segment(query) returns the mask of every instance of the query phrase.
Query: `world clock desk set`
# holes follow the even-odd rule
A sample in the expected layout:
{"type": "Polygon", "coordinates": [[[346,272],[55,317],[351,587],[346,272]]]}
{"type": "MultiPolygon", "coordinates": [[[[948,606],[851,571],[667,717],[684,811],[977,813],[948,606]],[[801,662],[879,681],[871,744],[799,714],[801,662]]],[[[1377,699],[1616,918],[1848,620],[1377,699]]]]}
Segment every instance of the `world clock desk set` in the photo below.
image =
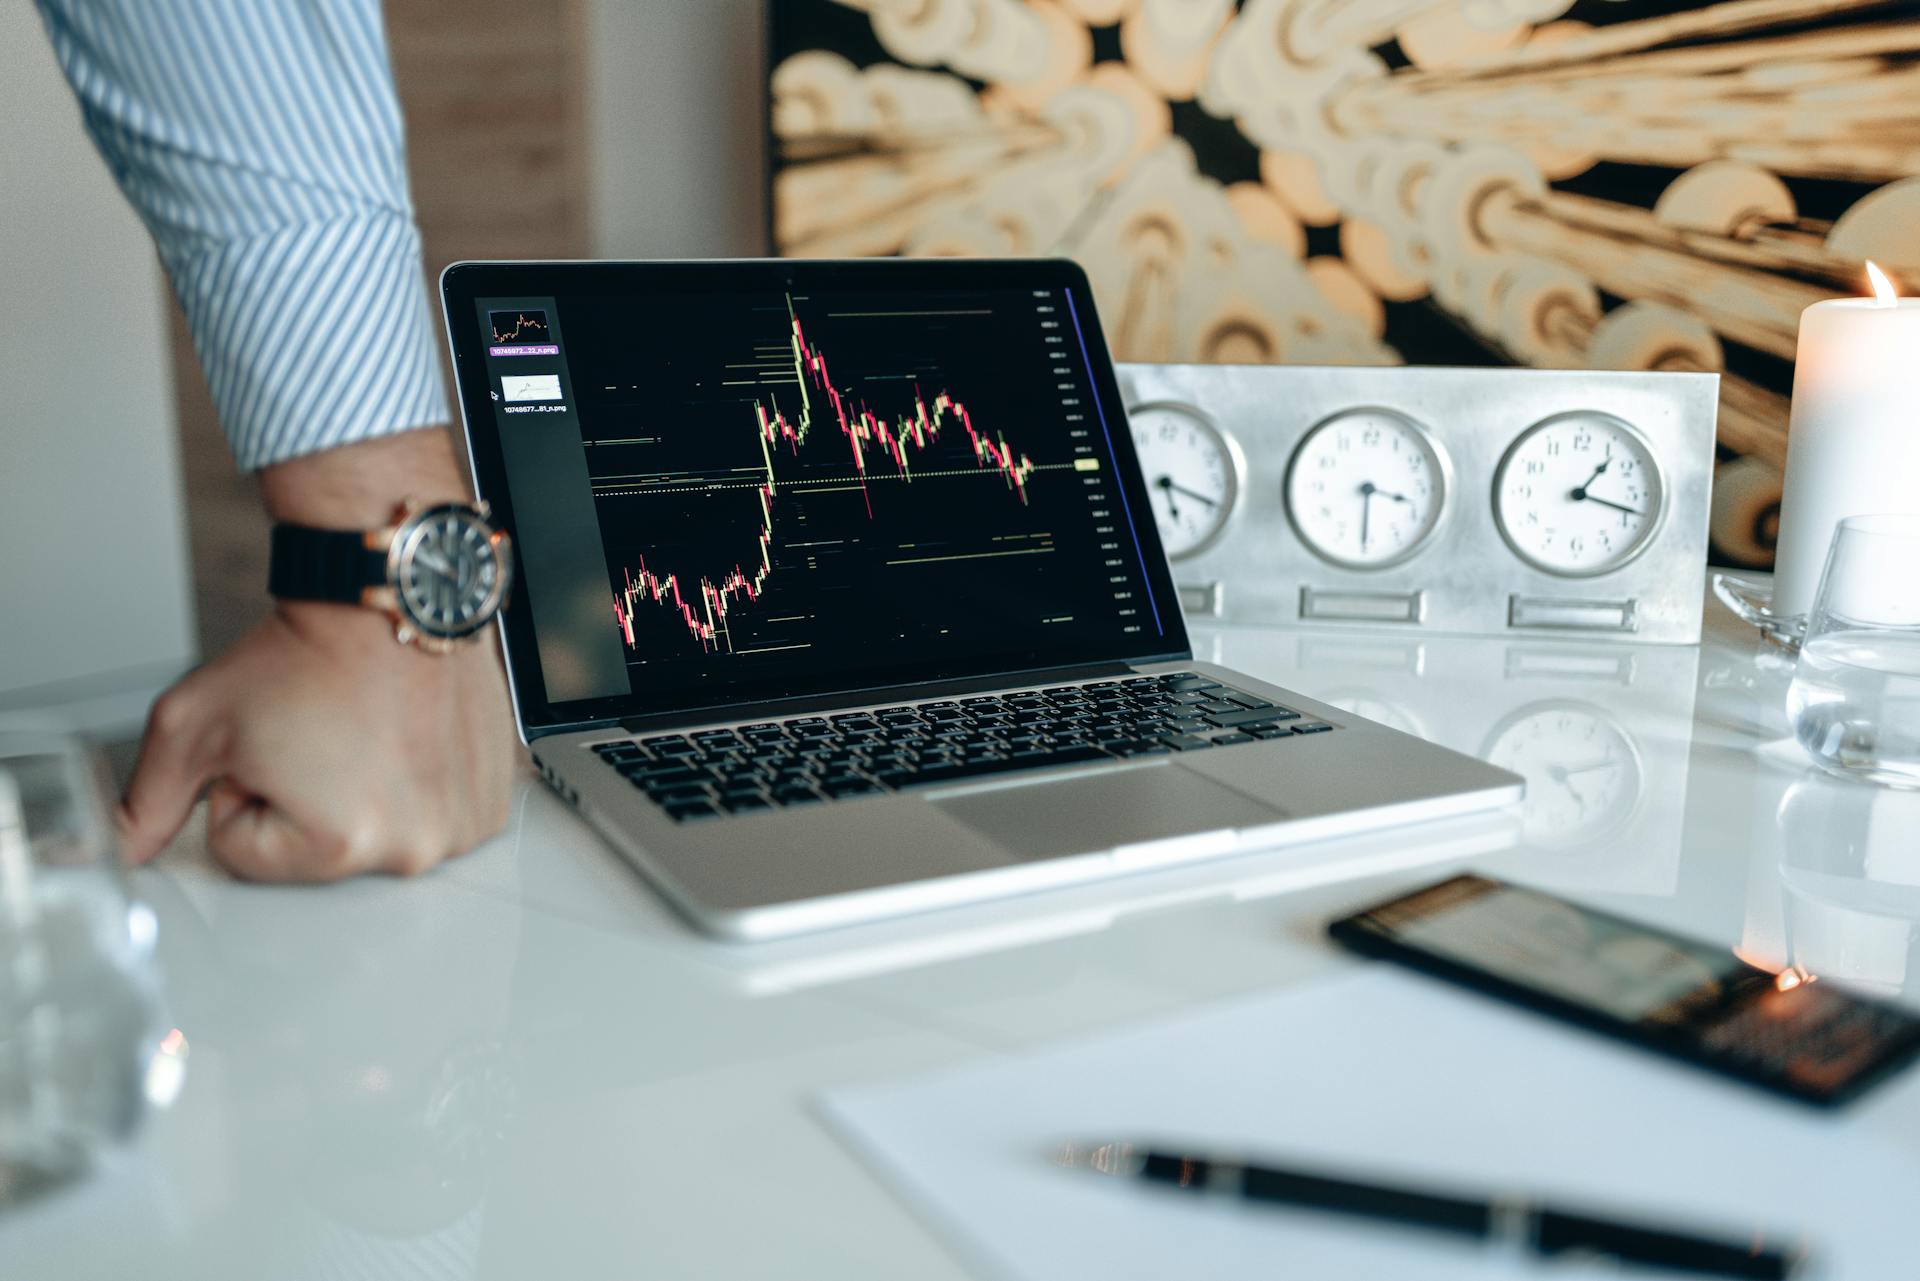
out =
{"type": "Polygon", "coordinates": [[[1158,521],[1189,618],[1204,621],[1377,626],[1412,632],[1576,636],[1589,639],[1690,644],[1700,639],[1718,376],[1698,373],[1406,367],[1383,368],[1122,364],[1117,372],[1158,521]]]}

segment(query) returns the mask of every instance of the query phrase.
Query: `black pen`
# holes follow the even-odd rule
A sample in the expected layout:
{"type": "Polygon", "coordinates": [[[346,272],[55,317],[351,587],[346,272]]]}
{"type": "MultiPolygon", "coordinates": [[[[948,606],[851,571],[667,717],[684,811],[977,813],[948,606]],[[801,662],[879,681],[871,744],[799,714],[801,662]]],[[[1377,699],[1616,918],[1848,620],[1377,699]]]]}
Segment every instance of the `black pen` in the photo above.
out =
{"type": "Polygon", "coordinates": [[[1801,1251],[1770,1246],[1758,1238],[1744,1244],[1651,1225],[1636,1224],[1521,1199],[1473,1198],[1193,1156],[1169,1154],[1126,1143],[1069,1145],[1056,1152],[1058,1164],[1233,1198],[1308,1208],[1424,1227],[1486,1241],[1517,1243],[1542,1256],[1591,1255],[1685,1272],[1774,1281],[1794,1276],[1806,1261],[1801,1251]]]}

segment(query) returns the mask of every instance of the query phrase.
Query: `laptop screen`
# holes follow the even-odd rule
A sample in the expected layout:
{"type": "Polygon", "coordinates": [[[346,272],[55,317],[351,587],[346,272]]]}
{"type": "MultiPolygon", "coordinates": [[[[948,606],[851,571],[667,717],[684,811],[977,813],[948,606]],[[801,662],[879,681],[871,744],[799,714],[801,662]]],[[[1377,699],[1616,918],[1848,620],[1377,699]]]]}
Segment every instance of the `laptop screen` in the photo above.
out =
{"type": "Polygon", "coordinates": [[[988,674],[1186,653],[1186,641],[1083,274],[1067,262],[885,262],[456,265],[442,281],[479,488],[515,539],[519,576],[505,619],[519,710],[530,728],[988,674]]]}

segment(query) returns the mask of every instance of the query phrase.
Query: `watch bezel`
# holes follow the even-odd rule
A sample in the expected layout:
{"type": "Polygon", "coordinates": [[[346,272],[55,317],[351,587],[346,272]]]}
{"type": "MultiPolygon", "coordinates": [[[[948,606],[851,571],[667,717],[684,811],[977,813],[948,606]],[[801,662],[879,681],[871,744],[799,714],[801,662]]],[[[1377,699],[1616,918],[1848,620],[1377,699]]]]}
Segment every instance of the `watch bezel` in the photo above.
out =
{"type": "Polygon", "coordinates": [[[394,615],[396,640],[441,653],[471,640],[497,617],[510,589],[513,567],[509,535],[491,525],[487,504],[476,506],[460,502],[445,502],[430,505],[408,504],[402,510],[399,521],[384,533],[386,554],[386,580],[379,594],[386,599],[367,603],[380,605],[394,615]],[[485,541],[496,567],[494,582],[476,610],[456,627],[449,628],[418,616],[400,586],[418,549],[426,524],[445,514],[454,514],[479,527],[486,535],[485,541]]]}

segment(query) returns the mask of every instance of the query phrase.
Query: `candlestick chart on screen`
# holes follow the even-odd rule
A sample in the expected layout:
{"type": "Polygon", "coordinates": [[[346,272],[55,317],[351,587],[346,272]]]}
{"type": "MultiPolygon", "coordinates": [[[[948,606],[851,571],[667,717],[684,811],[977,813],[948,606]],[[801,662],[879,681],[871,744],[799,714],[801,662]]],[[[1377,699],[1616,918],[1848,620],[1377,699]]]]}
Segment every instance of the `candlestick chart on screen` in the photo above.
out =
{"type": "Polygon", "coordinates": [[[633,665],[717,662],[831,649],[835,663],[899,664],[953,646],[982,644],[997,625],[1072,625],[1087,573],[1089,502],[1105,484],[1076,379],[1049,305],[904,308],[786,297],[739,309],[721,338],[705,341],[699,315],[626,333],[660,343],[644,362],[608,360],[606,367],[665,371],[657,378],[599,383],[582,425],[612,589],[607,615],[633,665]]]}

